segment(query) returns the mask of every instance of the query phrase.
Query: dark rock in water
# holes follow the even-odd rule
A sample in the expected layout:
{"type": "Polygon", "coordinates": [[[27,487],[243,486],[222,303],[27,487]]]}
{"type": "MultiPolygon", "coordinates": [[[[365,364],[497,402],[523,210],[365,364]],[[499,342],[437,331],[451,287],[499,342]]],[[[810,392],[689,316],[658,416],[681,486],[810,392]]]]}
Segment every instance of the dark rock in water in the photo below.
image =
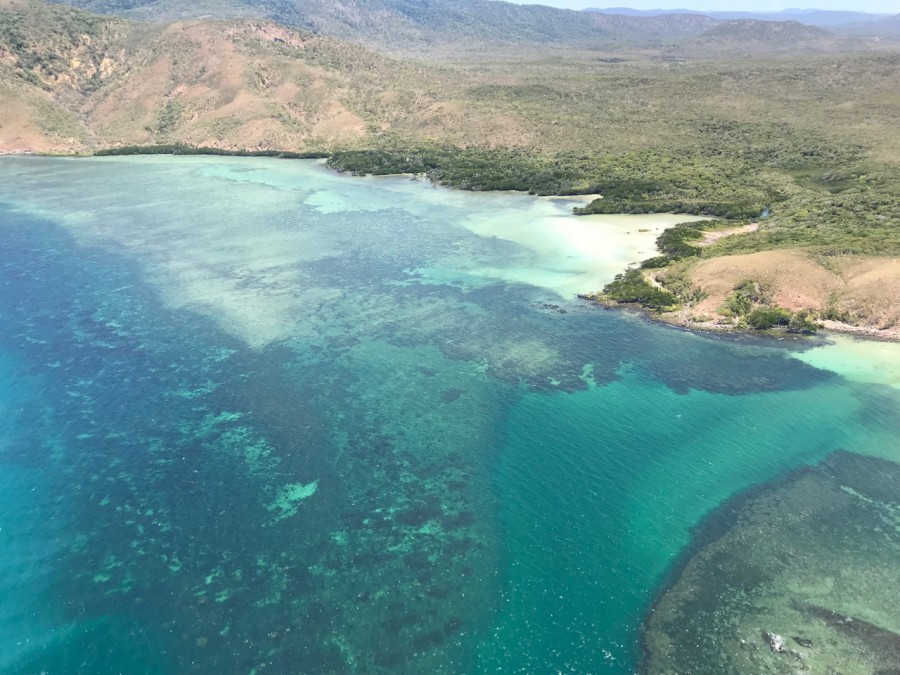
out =
{"type": "Polygon", "coordinates": [[[900,665],[900,632],[888,629],[866,620],[849,616],[819,606],[811,606],[806,608],[810,616],[821,619],[830,627],[841,634],[850,637],[859,642],[878,652],[893,655],[893,662],[900,665]]]}
{"type": "Polygon", "coordinates": [[[900,587],[896,578],[900,547],[900,463],[838,451],[818,466],[805,468],[731,500],[695,531],[693,547],[651,610],[644,630],[642,674],[683,673],[717,675],[724,673],[769,673],[788,675],[797,672],[840,672],[895,673],[900,663],[900,587]],[[783,635],[788,635],[804,652],[788,649],[783,635]]]}
{"type": "Polygon", "coordinates": [[[549,311],[553,311],[562,314],[567,314],[568,312],[557,304],[545,303],[540,304],[541,309],[549,311]]]}
{"type": "Polygon", "coordinates": [[[456,401],[464,393],[462,389],[452,388],[444,391],[440,396],[440,400],[445,403],[450,403],[456,401]]]}

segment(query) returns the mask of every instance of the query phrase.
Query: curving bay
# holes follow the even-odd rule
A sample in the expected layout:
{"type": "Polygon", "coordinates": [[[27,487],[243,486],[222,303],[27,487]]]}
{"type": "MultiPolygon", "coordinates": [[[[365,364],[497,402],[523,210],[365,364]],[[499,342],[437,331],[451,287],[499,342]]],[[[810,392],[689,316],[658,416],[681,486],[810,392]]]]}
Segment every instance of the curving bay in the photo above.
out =
{"type": "Polygon", "coordinates": [[[402,178],[354,178],[333,174],[312,161],[152,157],[72,159],[0,157],[0,384],[0,595],[0,671],[13,673],[520,672],[635,672],[642,622],[669,569],[690,541],[691,528],[738,492],[824,459],[836,448],[900,462],[900,391],[854,342],[822,348],[822,339],[777,341],[697,336],[572,300],[575,292],[599,287],[628,263],[650,255],[659,229],[678,221],[675,216],[570,218],[573,200],[457,192],[402,178]]]}

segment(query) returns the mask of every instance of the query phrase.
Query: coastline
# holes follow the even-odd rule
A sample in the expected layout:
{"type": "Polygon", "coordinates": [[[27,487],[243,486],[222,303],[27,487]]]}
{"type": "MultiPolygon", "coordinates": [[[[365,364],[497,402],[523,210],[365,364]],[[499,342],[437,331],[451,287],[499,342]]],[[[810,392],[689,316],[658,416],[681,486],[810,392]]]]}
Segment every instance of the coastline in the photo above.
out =
{"type": "MultiPolygon", "coordinates": [[[[719,324],[714,322],[698,322],[671,315],[655,315],[651,311],[638,307],[651,320],[700,333],[725,333],[769,336],[777,339],[787,336],[797,337],[803,335],[798,333],[789,333],[783,330],[756,330],[748,328],[741,328],[719,324]]],[[[839,334],[875,342],[900,343],[900,327],[888,329],[877,329],[831,320],[820,320],[821,330],[818,334],[839,334]]]]}
{"type": "MultiPolygon", "coordinates": [[[[11,151],[0,148],[0,156],[59,157],[78,159],[93,157],[109,157],[147,155],[221,156],[230,157],[260,157],[278,159],[328,159],[335,153],[319,151],[299,152],[275,150],[239,150],[171,144],[167,145],[110,147],[89,151],[49,151],[33,150],[11,151]]],[[[670,312],[661,312],[643,307],[636,303],[620,303],[603,299],[597,290],[576,294],[577,298],[598,304],[604,308],[631,311],[655,322],[702,334],[726,334],[783,339],[786,335],[799,336],[782,330],[758,330],[731,326],[715,321],[698,321],[688,308],[670,312]]],[[[826,336],[830,333],[851,336],[858,339],[875,342],[900,343],[900,325],[885,329],[854,325],[849,323],[829,319],[818,321],[826,336]]],[[[594,194],[556,195],[539,196],[543,200],[558,200],[575,204],[601,196],[594,194]]],[[[424,174],[370,174],[380,177],[405,177],[412,180],[433,182],[424,174]]],[[[641,262],[658,254],[658,249],[639,252],[646,257],[635,262],[641,262]]],[[[712,240],[747,230],[752,224],[738,230],[723,232],[712,240]]],[[[467,191],[451,185],[439,185],[454,190],[467,191]]],[[[344,169],[328,168],[338,173],[347,173],[344,169]]],[[[493,189],[485,192],[499,192],[493,189]]]]}
{"type": "Polygon", "coordinates": [[[604,299],[597,293],[578,294],[578,298],[611,311],[625,311],[641,317],[649,321],[700,334],[717,335],[749,336],[775,339],[812,337],[814,335],[827,336],[831,334],[847,336],[860,340],[877,343],[900,344],[900,327],[884,330],[858,326],[831,320],[821,320],[821,330],[815,334],[789,333],[783,330],[759,330],[729,326],[712,322],[695,322],[681,316],[677,316],[675,312],[662,314],[635,303],[620,303],[604,299]]]}
{"type": "Polygon", "coordinates": [[[823,328],[827,331],[849,335],[859,338],[875,341],[884,342],[900,343],[900,326],[889,329],[879,329],[849,324],[831,320],[822,320],[823,328]]]}
{"type": "MultiPolygon", "coordinates": [[[[673,399],[687,399],[687,396],[677,396],[673,394],[666,389],[660,388],[665,395],[669,395],[673,399]]],[[[528,349],[528,351],[526,352],[528,360],[531,361],[535,360],[536,356],[536,350],[532,349],[528,349]]],[[[705,350],[700,350],[700,353],[698,357],[701,360],[708,360],[708,352],[705,350]]],[[[116,165],[111,162],[105,166],[110,170],[110,173],[114,173],[117,169],[116,165]]],[[[587,326],[591,327],[591,326],[595,327],[602,322],[595,320],[587,322],[587,326]]],[[[205,160],[211,165],[216,164],[221,161],[224,163],[225,160],[214,159],[205,160]]],[[[287,164],[278,164],[279,169],[286,169],[290,168],[292,172],[294,168],[287,164]]],[[[568,331],[571,327],[571,322],[563,322],[563,330],[568,331]],[[564,326],[566,323],[570,323],[569,327],[564,326]]],[[[185,163],[190,162],[192,163],[198,160],[183,160],[177,159],[175,160],[171,160],[174,163],[179,162],[185,163]]],[[[509,304],[506,300],[502,300],[497,305],[505,305],[509,306],[509,304]]],[[[503,351],[505,354],[509,354],[510,350],[508,347],[504,346],[503,351]]],[[[651,344],[647,345],[647,346],[654,350],[658,350],[658,347],[651,344]]],[[[258,248],[255,244],[247,248],[254,251],[258,248]]],[[[462,324],[465,328],[468,322],[464,317],[462,324]]],[[[665,352],[661,352],[662,356],[661,358],[664,359],[670,358],[666,356],[665,352]]],[[[693,342],[695,343],[700,341],[688,339],[683,342],[693,342]]],[[[247,160],[239,160],[232,163],[235,164],[239,164],[247,160]]],[[[394,227],[390,227],[385,229],[386,232],[390,232],[394,227]]],[[[218,237],[219,228],[215,228],[216,236],[218,237]]],[[[57,163],[63,164],[67,164],[67,162],[61,160],[57,163]]],[[[755,365],[759,361],[750,361],[750,363],[755,365]]],[[[559,399],[566,398],[572,398],[567,396],[566,397],[558,396],[559,399]]],[[[260,164],[269,162],[265,160],[258,163],[260,164]]],[[[92,161],[91,165],[95,165],[102,164],[98,162],[94,164],[92,161]]],[[[647,333],[647,331],[645,330],[640,331],[640,333],[647,333]]],[[[552,345],[554,340],[547,341],[552,345]]],[[[677,338],[677,334],[673,334],[669,334],[677,338]]],[[[708,417],[710,413],[706,412],[707,413],[703,413],[708,417]]],[[[669,424],[673,425],[676,423],[670,421],[669,424]]],[[[735,396],[731,398],[737,399],[739,397],[735,396]]],[[[394,248],[396,251],[396,247],[392,246],[389,248],[394,248]]],[[[674,344],[680,344],[676,340],[674,344]]],[[[686,370],[690,372],[690,366],[686,370]]],[[[683,426],[687,427],[690,426],[686,424],[683,426]]],[[[554,317],[552,320],[553,321],[557,320],[554,317]]],[[[87,162],[83,165],[79,165],[82,166],[88,164],[87,162]]],[[[166,159],[165,159],[166,162],[171,161],[166,159]]],[[[560,417],[556,417],[556,419],[561,419],[560,417]]],[[[620,322],[612,322],[616,324],[620,322]]],[[[805,392],[801,392],[801,394],[805,394],[805,392]]],[[[86,169],[90,167],[85,166],[86,169]]],[[[512,201],[511,197],[509,201],[512,201]]],[[[626,424],[628,421],[626,418],[626,424]]],[[[196,248],[201,248],[200,246],[196,248]]],[[[599,318],[598,316],[594,318],[599,318]]],[[[688,335],[684,337],[689,337],[688,335]]],[[[777,370],[777,365],[775,369],[777,370]]],[[[575,363],[578,365],[578,362],[575,363]]]]}

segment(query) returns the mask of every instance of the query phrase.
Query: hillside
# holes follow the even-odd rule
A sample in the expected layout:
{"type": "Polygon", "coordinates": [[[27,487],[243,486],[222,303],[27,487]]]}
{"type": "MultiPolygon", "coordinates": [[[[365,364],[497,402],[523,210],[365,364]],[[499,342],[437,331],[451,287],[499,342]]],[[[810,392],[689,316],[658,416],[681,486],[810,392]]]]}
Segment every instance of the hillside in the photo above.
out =
{"type": "Polygon", "coordinates": [[[780,22],[794,21],[807,25],[823,27],[832,27],[852,23],[877,21],[886,15],[851,11],[789,9],[776,12],[755,12],[715,11],[701,12],[684,9],[658,10],[637,10],[625,7],[616,7],[612,8],[589,8],[582,11],[633,16],[654,16],[670,14],[702,14],[720,20],[747,19],[751,20],[780,22]]]}
{"type": "Polygon", "coordinates": [[[823,29],[793,21],[778,22],[743,19],[734,19],[722,22],[705,31],[694,40],[693,44],[704,47],[725,47],[748,54],[757,53],[761,50],[790,52],[819,50],[823,51],[835,49],[839,40],[832,34],[823,29]]]}
{"type": "MultiPolygon", "coordinates": [[[[900,141],[894,131],[898,77],[894,54],[749,61],[727,56],[736,36],[754,35],[759,25],[740,22],[707,31],[706,37],[672,46],[594,49],[558,56],[556,51],[532,49],[527,59],[496,54],[439,66],[389,58],[346,42],[253,19],[225,21],[191,20],[159,25],[102,17],[61,5],[47,5],[36,0],[0,5],[0,84],[6,93],[0,101],[0,147],[7,149],[88,148],[113,144],[184,143],[246,148],[313,149],[408,146],[424,142],[451,147],[520,147],[551,155],[562,152],[615,157],[616,153],[687,153],[708,164],[721,164],[723,148],[731,161],[785,164],[792,157],[821,157],[823,171],[830,157],[858,157],[861,147],[889,162],[900,156],[900,141]]],[[[764,29],[758,55],[770,54],[773,39],[791,42],[822,38],[817,29],[775,23],[764,29]]]]}
{"type": "Polygon", "coordinates": [[[396,62],[350,44],[261,21],[206,22],[191,21],[155,26],[97,16],[72,8],[34,2],[0,9],[0,120],[0,147],[6,151],[56,150],[94,147],[98,145],[178,142],[236,148],[278,148],[331,147],[395,125],[401,128],[410,120],[427,121],[448,77],[438,69],[396,62]]]}
{"type": "Polygon", "coordinates": [[[884,39],[895,39],[900,38],[900,13],[874,22],[861,22],[849,23],[838,27],[837,31],[843,34],[866,36],[884,39]]]}
{"type": "Polygon", "coordinates": [[[220,18],[250,17],[261,18],[393,52],[419,52],[450,45],[455,49],[483,49],[485,42],[510,46],[545,45],[592,46],[600,42],[644,40],[663,36],[675,37],[700,33],[715,22],[704,16],[627,17],[591,14],[536,5],[523,5],[491,0],[349,0],[339,3],[322,0],[234,0],[188,3],[183,0],[72,0],[71,4],[96,12],[163,22],[203,17],[220,18]]]}
{"type": "MultiPolygon", "coordinates": [[[[828,51],[844,44],[818,29],[791,23],[727,22],[691,39],[567,51],[531,47],[527,54],[463,55],[437,63],[392,58],[350,43],[259,19],[189,20],[167,24],[135,22],[31,0],[0,3],[0,151],[84,151],[122,145],[177,144],[256,151],[334,152],[333,167],[361,173],[424,173],[435,182],[468,189],[517,189],[543,194],[603,194],[584,213],[675,211],[740,219],[771,213],[754,231],[722,239],[682,261],[684,246],[657,277],[678,293],[702,286],[706,267],[684,268],[723,255],[750,255],[776,249],[809,255],[830,270],[835,256],[900,256],[900,137],[894,128],[900,115],[900,54],[885,50],[852,54],[828,51]]],[[[891,298],[864,311],[854,304],[834,306],[835,313],[865,324],[877,314],[889,322],[897,303],[891,298]]],[[[772,286],[793,284],[791,274],[766,276],[772,286]]],[[[831,306],[825,295],[809,305],[827,312],[831,306]]],[[[708,297],[726,294],[740,279],[721,289],[708,289],[708,297]]],[[[839,287],[822,283],[826,295],[839,287]]]]}
{"type": "Polygon", "coordinates": [[[450,146],[525,147],[542,152],[611,153],[663,149],[667,152],[721,153],[723,137],[732,158],[765,157],[769,163],[816,150],[824,157],[847,155],[847,147],[862,147],[889,162],[900,156],[894,127],[898,81],[895,55],[880,53],[780,60],[761,58],[785,44],[821,44],[828,34],[799,24],[727,23],[675,44],[660,40],[656,47],[613,47],[567,52],[563,59],[556,50],[532,48],[527,57],[486,54],[477,61],[444,61],[442,66],[389,58],[349,43],[256,19],[224,21],[193,20],[164,24],[144,23],[94,15],[62,5],[47,5],[37,0],[0,4],[0,82],[9,94],[0,99],[4,112],[3,146],[9,149],[12,123],[22,126],[22,138],[41,126],[56,146],[185,142],[233,147],[295,149],[426,141],[450,146]],[[754,49],[754,61],[728,56],[736,49],[754,49]]]}

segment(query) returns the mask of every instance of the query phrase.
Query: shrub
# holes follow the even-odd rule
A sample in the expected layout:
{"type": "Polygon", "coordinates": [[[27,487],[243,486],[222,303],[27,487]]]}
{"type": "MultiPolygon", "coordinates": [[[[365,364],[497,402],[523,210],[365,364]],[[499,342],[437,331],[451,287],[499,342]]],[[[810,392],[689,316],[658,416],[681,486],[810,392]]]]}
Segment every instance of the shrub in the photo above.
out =
{"type": "Polygon", "coordinates": [[[671,307],[677,304],[677,299],[675,295],[667,291],[658,288],[649,283],[639,270],[629,270],[624,273],[616,275],[615,279],[604,287],[603,295],[608,299],[621,304],[630,303],[639,304],[644,307],[659,310],[671,307]]]}
{"type": "Polygon", "coordinates": [[[746,320],[748,325],[753,328],[759,330],[767,330],[779,326],[789,326],[793,315],[790,311],[780,307],[758,307],[749,313],[746,320]]]}

